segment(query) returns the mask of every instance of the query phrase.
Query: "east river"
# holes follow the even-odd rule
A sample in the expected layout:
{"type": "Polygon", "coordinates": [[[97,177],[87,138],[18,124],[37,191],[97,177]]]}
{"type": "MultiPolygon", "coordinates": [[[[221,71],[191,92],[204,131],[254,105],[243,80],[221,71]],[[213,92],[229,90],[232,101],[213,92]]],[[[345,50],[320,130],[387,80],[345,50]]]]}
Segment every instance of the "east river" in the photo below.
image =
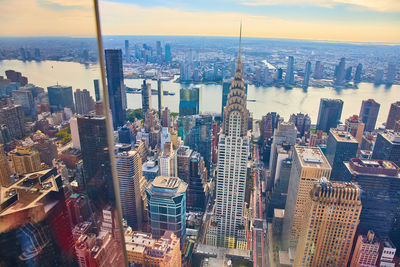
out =
{"type": "MultiPolygon", "coordinates": [[[[259,119],[263,115],[273,111],[277,112],[287,120],[292,113],[300,112],[309,114],[313,124],[317,120],[320,98],[338,98],[344,101],[342,116],[342,121],[354,114],[359,114],[362,100],[372,98],[381,104],[377,126],[381,126],[386,120],[391,103],[400,100],[400,85],[394,85],[388,89],[383,85],[377,87],[370,83],[360,83],[357,89],[348,89],[336,90],[330,87],[320,88],[309,87],[305,92],[302,88],[289,89],[248,85],[248,99],[256,101],[247,103],[248,108],[255,119],[259,119]]],[[[99,79],[99,65],[86,65],[74,62],[48,61],[35,62],[37,61],[2,60],[0,64],[0,76],[5,76],[5,71],[11,69],[20,72],[28,78],[29,82],[44,88],[57,84],[72,86],[74,90],[78,88],[83,89],[88,89],[94,98],[93,79],[99,79]]],[[[222,84],[196,84],[202,87],[202,95],[201,112],[220,113],[222,98],[222,84]]],[[[181,84],[171,81],[163,81],[162,89],[176,94],[164,96],[164,105],[174,112],[179,112],[179,88],[193,86],[189,84],[181,84]]],[[[127,94],[128,108],[141,108],[141,94],[127,94]]],[[[140,88],[143,79],[125,79],[125,84],[132,88],[140,88]]],[[[153,94],[152,99],[153,108],[157,107],[157,96],[153,94]]],[[[153,89],[157,89],[157,81],[149,80],[153,89]]]]}

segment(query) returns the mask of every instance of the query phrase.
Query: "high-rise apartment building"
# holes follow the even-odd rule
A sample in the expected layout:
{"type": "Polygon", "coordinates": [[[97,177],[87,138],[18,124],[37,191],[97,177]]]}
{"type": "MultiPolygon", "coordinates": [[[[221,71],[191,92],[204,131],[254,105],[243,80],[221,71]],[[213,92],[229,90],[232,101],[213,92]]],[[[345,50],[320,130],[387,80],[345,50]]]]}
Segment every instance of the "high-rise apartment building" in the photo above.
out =
{"type": "Polygon", "coordinates": [[[396,64],[392,62],[388,64],[388,68],[386,76],[386,84],[391,85],[392,85],[396,77],[397,70],[396,65],[396,64]]]}
{"type": "Polygon", "coordinates": [[[377,260],[378,260],[380,244],[378,240],[377,240],[373,231],[368,231],[367,235],[360,234],[357,239],[352,258],[350,266],[358,267],[367,266],[376,266],[377,260]]]}
{"type": "Polygon", "coordinates": [[[307,88],[309,86],[309,82],[311,75],[311,62],[309,61],[306,62],[304,78],[302,86],[303,88],[307,88]]]}
{"type": "Polygon", "coordinates": [[[340,120],[343,107],[343,101],[339,99],[333,99],[321,98],[320,103],[317,124],[316,129],[321,130],[327,133],[329,132],[330,128],[336,128],[340,120]]]}
{"type": "Polygon", "coordinates": [[[128,225],[134,229],[142,229],[143,214],[142,199],[140,189],[140,183],[143,178],[142,169],[142,164],[140,156],[137,151],[130,150],[128,151],[122,151],[115,154],[116,162],[117,174],[119,185],[122,213],[123,218],[126,219],[128,225]]]}
{"type": "Polygon", "coordinates": [[[145,117],[148,110],[152,108],[151,97],[151,84],[146,82],[146,80],[143,80],[143,83],[141,87],[142,91],[142,109],[143,117],[145,117]]]}
{"type": "Polygon", "coordinates": [[[386,123],[386,129],[393,129],[395,126],[396,121],[400,120],[400,101],[398,101],[391,104],[389,112],[386,123]]]}
{"type": "Polygon", "coordinates": [[[247,166],[250,142],[247,132],[248,128],[249,113],[246,106],[246,99],[247,99],[243,77],[240,46],[239,43],[239,51],[235,71],[226,105],[224,109],[222,132],[219,137],[218,150],[218,159],[216,185],[216,196],[215,221],[217,225],[217,244],[220,246],[236,245],[236,241],[243,237],[238,235],[244,224],[244,200],[246,188],[247,166]]]}
{"type": "Polygon", "coordinates": [[[354,82],[356,83],[360,83],[362,80],[362,75],[363,73],[362,68],[363,66],[360,62],[357,66],[356,71],[354,77],[354,82]]]}
{"type": "Polygon", "coordinates": [[[172,61],[171,48],[170,44],[168,43],[166,44],[165,45],[165,61],[166,63],[170,63],[172,61]]]}
{"type": "Polygon", "coordinates": [[[327,142],[327,146],[325,151],[325,155],[328,161],[332,168],[332,172],[330,178],[331,181],[344,181],[343,173],[345,169],[344,162],[356,157],[357,153],[358,145],[357,141],[349,132],[331,128],[329,134],[327,142]]]}
{"type": "Polygon", "coordinates": [[[376,139],[372,155],[372,159],[385,160],[393,161],[396,165],[400,166],[400,132],[395,132],[388,130],[389,131],[379,132],[376,139]]]}
{"type": "Polygon", "coordinates": [[[321,61],[316,61],[314,73],[314,76],[313,74],[314,79],[322,79],[323,77],[323,71],[324,67],[322,63],[321,65],[321,61]]]}
{"type": "Polygon", "coordinates": [[[19,105],[15,105],[11,106],[0,108],[0,125],[5,125],[7,128],[10,139],[17,139],[23,137],[25,134],[25,130],[24,113],[22,107],[19,105]]]}
{"type": "Polygon", "coordinates": [[[11,183],[12,182],[10,177],[12,173],[8,162],[7,157],[4,150],[4,147],[1,143],[0,146],[0,187],[4,187],[10,185],[11,183]]]}
{"type": "Polygon", "coordinates": [[[345,163],[346,169],[344,175],[344,181],[357,183],[362,190],[361,199],[363,207],[361,212],[359,229],[363,234],[372,229],[378,238],[382,238],[393,237],[393,240],[399,240],[400,236],[394,229],[394,223],[400,219],[398,208],[400,204],[400,197],[398,193],[400,190],[400,169],[393,162],[385,160],[369,160],[355,158],[345,163]]]}
{"type": "Polygon", "coordinates": [[[345,67],[345,58],[341,58],[340,62],[338,66],[337,72],[335,77],[334,84],[335,85],[339,86],[344,84],[346,72],[345,67]]]}
{"type": "Polygon", "coordinates": [[[329,182],[323,178],[313,186],[308,193],[304,211],[304,219],[297,246],[293,266],[346,266],[349,260],[362,206],[360,197],[361,189],[355,184],[347,183],[329,182]]]}
{"type": "Polygon", "coordinates": [[[177,177],[158,176],[151,182],[150,182],[146,188],[146,192],[148,204],[148,208],[151,232],[155,238],[160,238],[167,231],[172,231],[181,241],[182,245],[186,238],[186,196],[187,184],[177,177]]]}
{"type": "Polygon", "coordinates": [[[129,227],[125,232],[125,241],[128,260],[130,264],[143,266],[164,267],[181,267],[182,261],[180,247],[180,239],[172,232],[166,231],[160,239],[154,239],[150,233],[133,232],[129,227]]]}
{"type": "Polygon", "coordinates": [[[47,87],[48,92],[48,96],[50,107],[52,112],[63,110],[66,107],[72,109],[70,110],[74,110],[74,106],[72,88],[71,86],[64,86],[60,85],[56,85],[47,87]]]}
{"type": "Polygon", "coordinates": [[[23,174],[37,171],[41,169],[41,164],[40,157],[38,151],[34,150],[29,146],[17,146],[16,149],[10,152],[15,172],[18,174],[23,174]]]}
{"type": "Polygon", "coordinates": [[[122,51],[119,49],[105,49],[105,57],[107,80],[108,90],[110,107],[112,115],[112,119],[114,130],[118,127],[123,125],[125,121],[126,97],[125,92],[125,88],[123,75],[122,56],[122,51]]]}
{"type": "Polygon", "coordinates": [[[199,87],[195,87],[191,88],[184,88],[180,89],[180,96],[179,111],[179,115],[182,116],[199,114],[200,110],[201,100],[202,95],[201,94],[201,88],[199,87]]]}
{"type": "Polygon", "coordinates": [[[359,117],[360,117],[365,126],[365,131],[369,132],[373,132],[375,130],[376,122],[380,107],[380,104],[378,103],[373,99],[367,99],[369,100],[364,100],[363,99],[359,117]]]}
{"type": "Polygon", "coordinates": [[[91,111],[94,110],[94,101],[92,97],[91,98],[90,93],[87,89],[79,90],[81,89],[76,89],[75,93],[74,91],[75,105],[75,112],[79,114],[88,114],[90,110],[91,111]]]}
{"type": "Polygon", "coordinates": [[[309,200],[310,192],[313,187],[314,183],[319,181],[323,177],[329,179],[331,172],[331,167],[324,155],[319,147],[315,147],[295,146],[291,171],[285,210],[284,226],[283,233],[284,247],[291,246],[295,246],[303,226],[302,225],[305,213],[307,209],[307,201],[309,200]]]}
{"type": "Polygon", "coordinates": [[[285,80],[285,84],[287,85],[291,85],[294,84],[294,60],[293,56],[289,56],[288,58],[288,62],[286,70],[285,80]]]}

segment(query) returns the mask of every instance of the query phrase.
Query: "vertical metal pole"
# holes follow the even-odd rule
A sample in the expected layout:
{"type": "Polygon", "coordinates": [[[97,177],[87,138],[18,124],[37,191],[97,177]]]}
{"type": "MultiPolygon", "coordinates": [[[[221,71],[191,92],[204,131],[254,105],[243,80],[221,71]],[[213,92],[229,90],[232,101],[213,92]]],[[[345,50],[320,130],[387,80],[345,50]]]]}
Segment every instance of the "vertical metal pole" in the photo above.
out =
{"type": "Polygon", "coordinates": [[[95,16],[96,32],[98,50],[99,56],[99,60],[101,75],[101,79],[103,99],[104,115],[105,113],[106,122],[107,138],[111,169],[112,173],[113,184],[115,196],[115,207],[117,211],[118,223],[121,236],[121,248],[123,252],[125,266],[128,266],[128,263],[124,236],[122,220],[122,210],[121,206],[119,186],[117,178],[117,173],[116,166],[114,149],[113,130],[109,108],[109,101],[110,101],[106,82],[105,69],[104,50],[103,46],[100,19],[98,0],[93,0],[95,16]]]}

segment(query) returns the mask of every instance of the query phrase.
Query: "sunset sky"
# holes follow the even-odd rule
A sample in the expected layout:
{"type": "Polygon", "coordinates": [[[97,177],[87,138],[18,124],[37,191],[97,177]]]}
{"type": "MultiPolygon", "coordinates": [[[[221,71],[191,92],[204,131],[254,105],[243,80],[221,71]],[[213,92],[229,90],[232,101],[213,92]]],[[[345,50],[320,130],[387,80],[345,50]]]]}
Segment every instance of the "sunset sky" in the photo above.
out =
{"type": "MultiPolygon", "coordinates": [[[[245,37],[287,38],[344,41],[400,43],[400,0],[237,0],[202,0],[198,1],[182,0],[142,0],[138,1],[128,0],[100,0],[103,35],[192,35],[215,36],[237,36],[239,21],[243,20],[243,32],[245,37]]],[[[20,0],[14,1],[0,0],[2,11],[0,18],[0,36],[47,36],[51,35],[66,36],[94,36],[94,27],[92,1],[88,0],[20,0]]]]}

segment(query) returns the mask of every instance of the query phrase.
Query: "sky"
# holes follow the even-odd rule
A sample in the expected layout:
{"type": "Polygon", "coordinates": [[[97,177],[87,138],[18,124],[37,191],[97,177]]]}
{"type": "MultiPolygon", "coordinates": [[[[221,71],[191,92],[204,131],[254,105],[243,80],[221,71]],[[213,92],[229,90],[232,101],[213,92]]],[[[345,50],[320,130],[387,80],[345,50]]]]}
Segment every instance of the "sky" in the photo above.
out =
{"type": "MultiPolygon", "coordinates": [[[[99,0],[103,35],[185,35],[208,36],[238,36],[239,21],[243,21],[243,37],[280,38],[354,42],[373,42],[400,43],[400,0],[230,0],[99,0]]],[[[95,31],[93,14],[92,0],[0,0],[2,11],[0,18],[0,36],[94,36],[95,31]]]]}

